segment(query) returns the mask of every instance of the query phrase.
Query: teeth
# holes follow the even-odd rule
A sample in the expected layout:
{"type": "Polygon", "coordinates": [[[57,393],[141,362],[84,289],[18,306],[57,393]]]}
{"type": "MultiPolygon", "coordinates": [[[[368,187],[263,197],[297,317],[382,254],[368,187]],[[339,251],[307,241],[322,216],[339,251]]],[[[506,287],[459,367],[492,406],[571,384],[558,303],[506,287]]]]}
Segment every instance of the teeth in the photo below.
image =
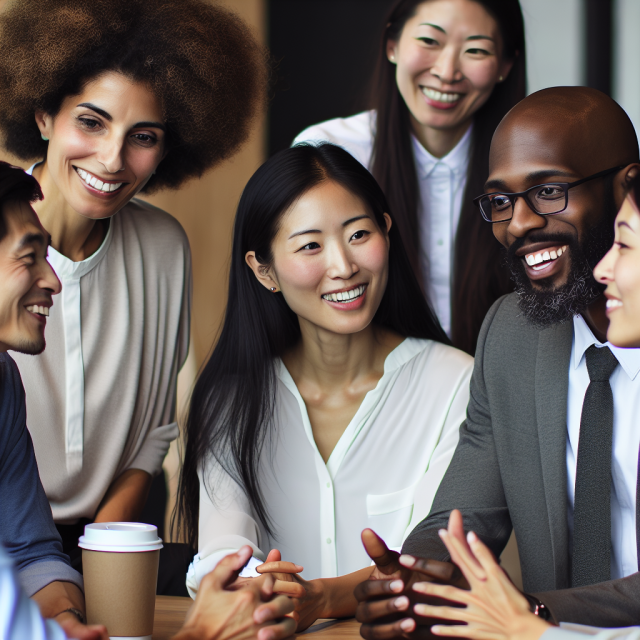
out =
{"type": "Polygon", "coordinates": [[[446,103],[450,103],[457,102],[461,98],[461,94],[457,93],[443,93],[423,86],[422,90],[423,94],[432,100],[446,103]]]}
{"type": "Polygon", "coordinates": [[[334,293],[326,294],[322,295],[322,298],[329,301],[338,302],[349,302],[357,298],[363,294],[367,285],[361,285],[349,291],[334,293]]]}
{"type": "Polygon", "coordinates": [[[25,308],[32,313],[36,313],[44,316],[47,317],[49,316],[49,307],[34,305],[32,305],[25,308]]]}
{"type": "Polygon", "coordinates": [[[607,299],[606,304],[606,308],[608,309],[612,309],[617,308],[623,306],[623,304],[621,300],[615,299],[607,299]]]}
{"type": "Polygon", "coordinates": [[[107,193],[114,191],[121,187],[123,183],[111,183],[103,182],[96,177],[82,169],[76,168],[77,173],[86,183],[94,188],[107,193]]]}
{"type": "Polygon", "coordinates": [[[561,256],[567,249],[568,245],[564,246],[550,251],[546,250],[536,254],[529,254],[524,257],[528,265],[532,267],[541,263],[555,260],[561,256]]]}

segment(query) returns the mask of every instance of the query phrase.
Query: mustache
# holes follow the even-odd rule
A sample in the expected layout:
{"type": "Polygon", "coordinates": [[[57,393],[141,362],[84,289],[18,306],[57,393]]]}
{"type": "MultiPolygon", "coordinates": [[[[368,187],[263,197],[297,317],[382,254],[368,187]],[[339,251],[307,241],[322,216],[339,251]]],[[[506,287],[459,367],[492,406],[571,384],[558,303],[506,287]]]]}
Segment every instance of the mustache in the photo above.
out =
{"type": "Polygon", "coordinates": [[[526,237],[517,238],[507,249],[507,261],[512,262],[519,261],[523,258],[515,255],[517,251],[524,247],[525,243],[530,244],[546,242],[555,243],[561,245],[574,245],[578,243],[578,239],[574,234],[566,233],[550,233],[542,231],[535,231],[527,234],[526,237]]]}

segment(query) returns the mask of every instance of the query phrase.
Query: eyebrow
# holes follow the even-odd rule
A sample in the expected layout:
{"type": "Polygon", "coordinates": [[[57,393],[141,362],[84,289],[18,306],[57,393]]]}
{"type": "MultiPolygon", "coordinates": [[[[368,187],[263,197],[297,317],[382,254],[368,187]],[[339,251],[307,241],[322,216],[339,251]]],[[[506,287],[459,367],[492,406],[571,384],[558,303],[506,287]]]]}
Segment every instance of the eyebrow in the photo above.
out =
{"type": "MultiPolygon", "coordinates": [[[[536,171],[528,174],[524,177],[525,181],[532,184],[532,186],[537,186],[537,184],[541,184],[549,178],[559,176],[561,177],[574,178],[576,174],[558,169],[550,169],[546,170],[536,171]]],[[[496,179],[485,182],[485,190],[495,189],[508,192],[508,188],[505,182],[499,179],[496,179]]]]}
{"type": "Polygon", "coordinates": [[[37,244],[42,246],[46,244],[48,246],[50,243],[50,235],[46,240],[44,234],[38,233],[32,232],[34,233],[28,233],[23,236],[18,244],[16,251],[20,251],[29,245],[37,244]]]}
{"type": "MultiPolygon", "coordinates": [[[[466,38],[467,41],[476,40],[489,40],[494,42],[496,40],[492,37],[483,35],[474,35],[466,38]]],[[[420,23],[419,27],[420,26],[429,26],[441,32],[446,35],[446,30],[438,25],[431,23],[420,23]]]]}
{"type": "MultiPolygon", "coordinates": [[[[91,103],[81,103],[76,106],[88,108],[94,111],[103,117],[110,122],[113,122],[113,117],[106,111],[102,109],[91,103]]],[[[150,121],[143,121],[135,124],[132,128],[157,128],[166,133],[166,126],[160,122],[150,121]]]]}
{"type": "MultiPolygon", "coordinates": [[[[298,236],[306,234],[321,233],[321,230],[317,229],[309,229],[305,230],[299,231],[290,235],[288,239],[291,239],[298,236]]],[[[343,222],[341,226],[344,228],[345,227],[352,223],[362,219],[368,219],[371,217],[367,215],[361,215],[349,219],[343,222]]]]}
{"type": "Polygon", "coordinates": [[[634,233],[636,233],[635,232],[631,226],[625,221],[621,221],[617,222],[617,227],[626,227],[631,231],[634,233]]]}

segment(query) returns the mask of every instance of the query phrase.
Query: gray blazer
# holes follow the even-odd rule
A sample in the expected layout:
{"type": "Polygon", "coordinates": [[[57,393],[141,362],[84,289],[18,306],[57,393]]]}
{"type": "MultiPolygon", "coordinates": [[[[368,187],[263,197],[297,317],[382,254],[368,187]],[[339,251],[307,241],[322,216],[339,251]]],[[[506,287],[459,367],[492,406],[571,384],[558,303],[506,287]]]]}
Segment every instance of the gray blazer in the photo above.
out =
{"type": "Polygon", "coordinates": [[[403,552],[448,561],[448,555],[437,534],[438,529],[445,527],[451,509],[458,508],[462,512],[466,529],[474,530],[498,557],[505,546],[513,527],[517,538],[525,590],[538,596],[549,608],[557,621],[568,621],[599,626],[626,626],[640,623],[640,573],[592,586],[572,589],[567,517],[566,424],[569,366],[573,334],[572,322],[538,330],[520,315],[515,293],[500,298],[487,314],[479,337],[466,420],[461,426],[459,443],[433,503],[430,515],[416,527],[404,543],[403,552]]]}

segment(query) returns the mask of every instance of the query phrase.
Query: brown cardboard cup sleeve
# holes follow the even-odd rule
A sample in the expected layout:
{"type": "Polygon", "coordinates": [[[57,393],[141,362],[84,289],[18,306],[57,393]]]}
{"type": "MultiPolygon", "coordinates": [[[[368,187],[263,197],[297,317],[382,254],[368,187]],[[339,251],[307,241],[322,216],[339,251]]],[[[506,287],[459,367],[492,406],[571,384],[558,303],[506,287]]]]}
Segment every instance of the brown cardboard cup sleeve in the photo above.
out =
{"type": "Polygon", "coordinates": [[[79,546],[83,549],[82,556],[87,616],[88,624],[105,624],[110,638],[121,640],[148,640],[152,638],[159,556],[162,545],[155,526],[141,523],[95,523],[86,526],[84,535],[80,537],[79,546]]]}

